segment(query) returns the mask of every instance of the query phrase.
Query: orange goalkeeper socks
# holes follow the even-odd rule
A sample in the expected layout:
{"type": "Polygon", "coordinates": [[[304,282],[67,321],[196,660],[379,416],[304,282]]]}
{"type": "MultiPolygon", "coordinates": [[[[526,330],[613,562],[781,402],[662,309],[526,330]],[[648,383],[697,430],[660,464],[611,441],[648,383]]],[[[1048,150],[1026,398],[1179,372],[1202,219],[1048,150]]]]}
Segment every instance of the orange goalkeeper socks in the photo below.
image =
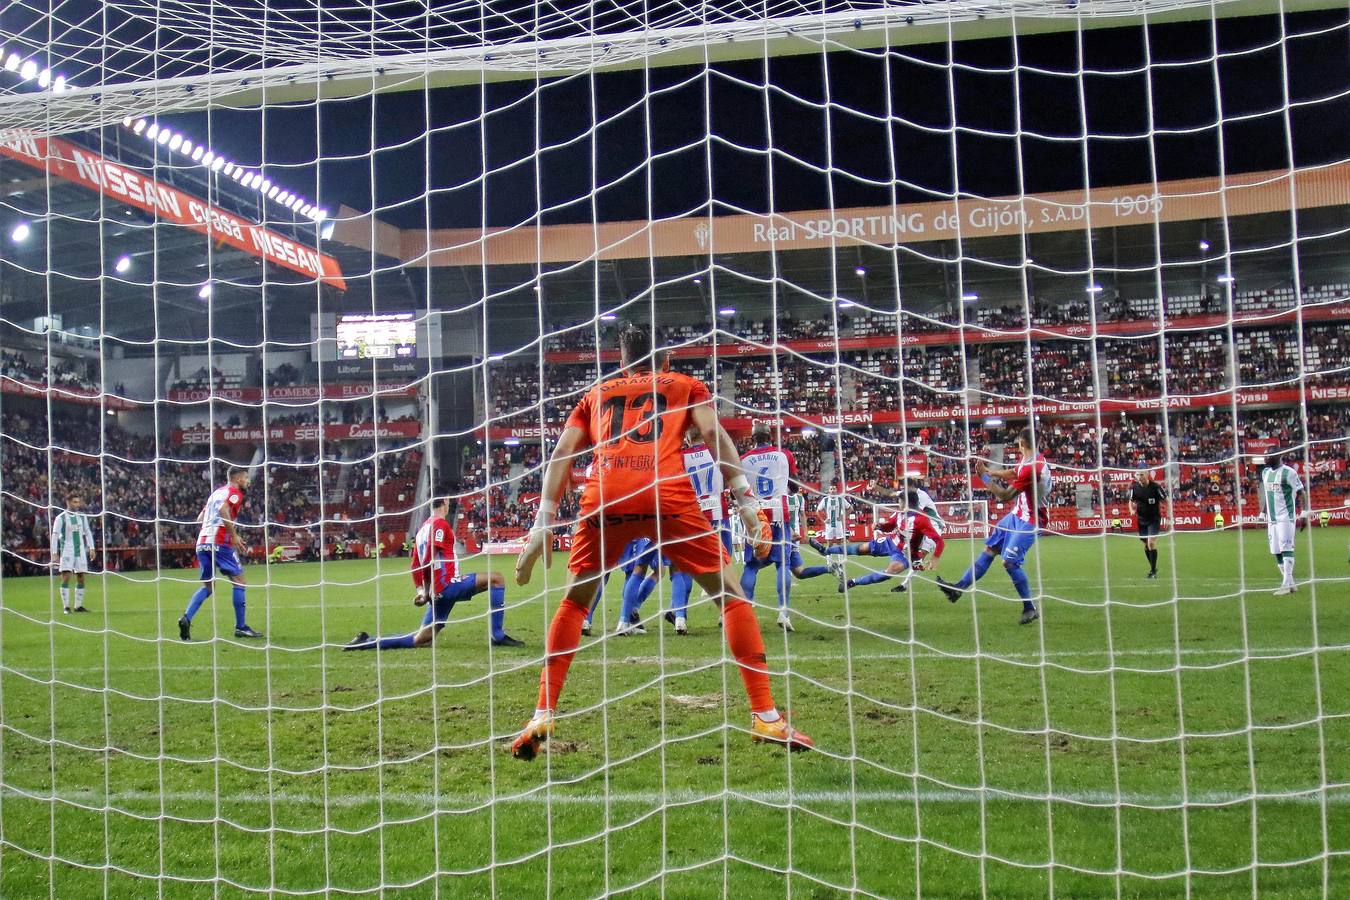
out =
{"type": "Polygon", "coordinates": [[[742,598],[727,598],[722,610],[724,629],[729,649],[736,660],[749,698],[751,711],[756,713],[772,711],[775,707],[768,675],[765,649],[759,625],[752,606],[742,598]]]}
{"type": "Polygon", "coordinates": [[[546,639],[546,658],[541,673],[537,709],[554,711],[571,663],[579,644],[582,630],[589,608],[569,598],[564,598],[553,618],[546,639]]]}

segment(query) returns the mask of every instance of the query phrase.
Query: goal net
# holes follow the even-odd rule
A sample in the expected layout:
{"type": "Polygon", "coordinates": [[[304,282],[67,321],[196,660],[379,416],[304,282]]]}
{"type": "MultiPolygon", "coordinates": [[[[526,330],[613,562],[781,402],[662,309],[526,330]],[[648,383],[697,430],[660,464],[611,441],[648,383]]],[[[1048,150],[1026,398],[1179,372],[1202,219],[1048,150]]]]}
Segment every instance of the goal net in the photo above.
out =
{"type": "Polygon", "coordinates": [[[1350,602],[1345,528],[1350,522],[1350,160],[1345,154],[1347,9],[1315,0],[697,4],[497,4],[19,0],[0,19],[0,896],[504,895],[861,896],[1344,895],[1350,602]],[[914,489],[942,521],[941,560],[913,573],[855,552],[914,489]],[[703,439],[732,442],[775,540],[760,559],[703,439]],[[620,333],[650,337],[652,375],[621,409],[596,386],[624,373],[620,333]],[[553,554],[516,578],[535,523],[550,525],[553,554]],[[813,753],[784,753],[778,712],[814,742],[813,753]],[[721,424],[680,441],[706,396],[721,424]],[[605,576],[586,621],[591,588],[567,584],[569,569],[605,576]],[[705,583],[726,531],[728,581],[705,583]],[[641,506],[659,471],[668,506],[641,506]]]}

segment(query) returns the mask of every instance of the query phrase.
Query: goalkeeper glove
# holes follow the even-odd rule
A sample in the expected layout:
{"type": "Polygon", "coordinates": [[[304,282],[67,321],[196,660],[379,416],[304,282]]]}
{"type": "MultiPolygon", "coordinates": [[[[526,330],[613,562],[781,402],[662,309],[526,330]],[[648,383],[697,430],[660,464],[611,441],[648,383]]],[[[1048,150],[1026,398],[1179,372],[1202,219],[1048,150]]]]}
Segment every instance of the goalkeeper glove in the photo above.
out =
{"type": "Polygon", "coordinates": [[[747,541],[752,546],[755,557],[761,559],[767,556],[771,548],[771,539],[772,531],[766,516],[759,508],[755,497],[749,486],[745,476],[741,474],[734,477],[731,482],[730,489],[736,502],[738,515],[743,526],[747,541]]]}
{"type": "Polygon", "coordinates": [[[542,555],[546,566],[551,564],[552,540],[552,528],[557,508],[557,501],[541,500],[535,524],[531,530],[525,546],[518,556],[515,568],[515,574],[517,585],[527,585],[531,579],[534,565],[542,555]]]}

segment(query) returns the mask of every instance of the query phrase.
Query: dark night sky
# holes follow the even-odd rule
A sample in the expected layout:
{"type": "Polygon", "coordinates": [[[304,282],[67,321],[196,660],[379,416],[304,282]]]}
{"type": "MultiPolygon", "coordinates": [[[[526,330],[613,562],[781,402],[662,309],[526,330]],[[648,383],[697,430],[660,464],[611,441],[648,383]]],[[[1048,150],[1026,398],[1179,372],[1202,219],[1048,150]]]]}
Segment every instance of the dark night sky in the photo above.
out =
{"type": "MultiPolygon", "coordinates": [[[[1221,155],[1229,173],[1288,166],[1279,17],[1221,20],[1217,28],[1220,63],[1209,61],[1215,45],[1210,22],[1110,29],[955,44],[953,77],[948,76],[946,44],[900,47],[889,63],[893,124],[873,121],[858,114],[886,115],[886,64],[874,54],[839,52],[724,65],[711,74],[687,67],[524,82],[402,93],[322,104],[320,125],[312,107],[212,114],[212,144],[253,165],[265,145],[269,177],[313,197],[316,156],[322,156],[320,201],[326,206],[381,207],[380,218],[408,228],[428,222],[423,198],[430,183],[430,225],[440,227],[528,222],[539,207],[561,207],[544,218],[549,223],[680,215],[699,209],[709,198],[754,211],[888,203],[895,178],[901,202],[954,191],[991,195],[1053,190],[1082,185],[1085,151],[1092,185],[1149,182],[1155,162],[1160,180],[1218,174],[1221,155]],[[954,170],[950,93],[958,126],[954,170]],[[494,173],[483,182],[483,146],[494,173]],[[1077,78],[1081,42],[1082,67],[1103,72],[1077,78]],[[1024,133],[1018,172],[1017,114],[1024,133]],[[829,92],[830,114],[802,102],[823,103],[829,92]],[[1151,79],[1154,138],[1148,140],[1151,79]],[[649,156],[687,148],[646,166],[649,156]],[[832,178],[814,168],[834,165],[832,178]],[[1083,120],[1092,138],[1082,141],[1083,120]]],[[[1341,93],[1350,86],[1346,9],[1285,17],[1289,96],[1296,104],[1341,93]]],[[[1289,114],[1296,166],[1345,158],[1350,102],[1345,97],[1295,106],[1289,114]]],[[[178,119],[190,133],[207,131],[205,115],[178,119]]]]}

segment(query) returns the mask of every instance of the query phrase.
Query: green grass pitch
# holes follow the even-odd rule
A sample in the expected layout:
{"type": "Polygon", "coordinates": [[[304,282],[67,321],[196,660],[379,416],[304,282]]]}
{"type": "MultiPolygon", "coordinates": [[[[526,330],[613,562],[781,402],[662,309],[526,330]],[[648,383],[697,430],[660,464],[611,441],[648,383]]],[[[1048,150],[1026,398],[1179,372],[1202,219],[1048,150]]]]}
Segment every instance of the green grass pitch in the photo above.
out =
{"type": "MultiPolygon", "coordinates": [[[[691,608],[692,636],[677,639],[663,624],[644,637],[589,639],[571,672],[552,749],[531,765],[512,760],[505,744],[533,708],[543,635],[558,594],[542,600],[543,572],[529,589],[509,588],[509,628],[528,648],[488,652],[485,594],[460,607],[432,650],[345,654],[337,648],[359,630],[394,633],[414,624],[405,560],[250,567],[250,623],[269,634],[267,646],[227,640],[233,615],[224,583],[194,625],[200,643],[180,644],[174,623],[193,588],[190,571],[91,578],[88,615],[64,617],[47,578],[7,579],[0,586],[0,897],[239,897],[270,891],[321,894],[405,886],[404,897],[581,896],[695,897],[1000,896],[1349,896],[1350,892],[1350,586],[1345,531],[1311,529],[1298,537],[1300,593],[1280,599],[1263,532],[1182,535],[1162,541],[1161,578],[1145,581],[1143,555],[1132,536],[1042,539],[1027,566],[1045,598],[1043,622],[1020,628],[1009,582],[997,565],[980,585],[989,592],[951,606],[928,581],[902,596],[883,584],[839,595],[829,577],[796,584],[797,633],[787,637],[773,627],[773,578],[760,576],[761,617],[779,698],[821,751],[793,756],[748,742],[745,698],[708,604],[691,608]]],[[[940,571],[955,579],[971,558],[972,543],[952,541],[940,571]]],[[[619,584],[615,578],[600,616],[612,628],[619,584]]],[[[559,584],[564,560],[556,559],[548,581],[559,584]]]]}

